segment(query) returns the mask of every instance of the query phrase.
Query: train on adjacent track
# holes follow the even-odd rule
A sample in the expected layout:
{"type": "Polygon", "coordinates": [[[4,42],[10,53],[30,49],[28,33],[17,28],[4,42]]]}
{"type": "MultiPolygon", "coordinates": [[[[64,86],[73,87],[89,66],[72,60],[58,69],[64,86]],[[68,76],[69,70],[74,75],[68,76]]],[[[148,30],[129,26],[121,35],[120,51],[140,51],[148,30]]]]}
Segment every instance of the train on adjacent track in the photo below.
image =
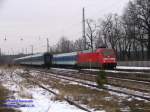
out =
{"type": "Polygon", "coordinates": [[[95,50],[87,50],[75,52],[67,53],[54,54],[46,53],[37,54],[23,57],[15,59],[14,58],[14,63],[17,64],[25,65],[42,66],[50,68],[51,67],[65,67],[82,68],[106,68],[104,69],[110,68],[112,69],[116,67],[117,64],[116,55],[115,51],[113,49],[105,48],[99,48],[95,50]]]}

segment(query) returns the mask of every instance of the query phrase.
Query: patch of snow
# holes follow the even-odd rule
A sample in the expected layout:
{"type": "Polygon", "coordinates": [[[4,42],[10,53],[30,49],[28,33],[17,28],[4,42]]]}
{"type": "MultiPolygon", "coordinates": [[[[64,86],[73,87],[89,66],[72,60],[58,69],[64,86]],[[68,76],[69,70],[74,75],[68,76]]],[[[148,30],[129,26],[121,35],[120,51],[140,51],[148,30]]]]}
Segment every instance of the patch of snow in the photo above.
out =
{"type": "Polygon", "coordinates": [[[132,69],[137,70],[150,70],[150,67],[138,67],[126,66],[116,66],[116,69],[129,69],[134,70],[132,69]]]}
{"type": "Polygon", "coordinates": [[[59,68],[50,68],[53,70],[59,70],[72,71],[76,71],[77,72],[79,70],[71,69],[59,68]]]}
{"type": "MultiPolygon", "coordinates": [[[[53,101],[54,95],[37,86],[30,86],[30,88],[23,87],[23,85],[18,84],[25,79],[19,76],[15,73],[13,73],[5,72],[5,76],[4,74],[1,79],[3,86],[4,86],[12,92],[14,93],[13,95],[13,99],[12,97],[8,97],[11,99],[18,100],[28,100],[26,99],[19,95],[20,91],[22,93],[28,94],[30,95],[32,99],[28,99],[31,100],[33,100],[33,107],[22,107],[16,108],[24,112],[85,112],[85,111],[78,108],[74,106],[69,104],[68,102],[64,101],[61,102],[57,101],[53,101]]],[[[91,109],[90,109],[91,111],[96,112],[106,112],[104,111],[94,111],[91,109]]],[[[24,71],[20,69],[16,71],[23,72],[25,72],[24,71]]],[[[18,104],[17,102],[18,106],[22,104],[23,103],[18,104]]],[[[48,85],[47,86],[48,88],[48,85]]]]}
{"type": "Polygon", "coordinates": [[[124,107],[126,108],[121,108],[121,112],[130,112],[131,111],[129,107],[124,107]]]}
{"type": "MultiPolygon", "coordinates": [[[[46,91],[40,88],[36,87],[37,88],[32,88],[27,91],[30,91],[31,92],[33,99],[32,98],[34,107],[28,108],[24,108],[26,107],[19,108],[23,111],[21,112],[86,112],[83,110],[79,109],[76,107],[67,103],[68,102],[63,101],[61,102],[57,101],[53,101],[51,100],[54,95],[49,93],[46,91]]],[[[97,112],[106,112],[104,111],[94,111],[97,112]]]]}
{"type": "Polygon", "coordinates": [[[107,101],[111,101],[112,99],[112,97],[105,97],[103,98],[107,101]]]}
{"type": "MultiPolygon", "coordinates": [[[[111,72],[111,73],[138,73],[139,74],[139,73],[142,73],[143,74],[143,72],[127,72],[127,71],[117,71],[122,68],[117,68],[118,70],[104,70],[105,72],[111,72]]],[[[93,72],[97,72],[102,70],[98,70],[98,69],[81,69],[86,71],[93,71],[93,72]]],[[[126,69],[124,68],[124,70],[126,70],[127,68],[126,69]]],[[[132,70],[132,68],[129,67],[132,70]]],[[[150,70],[150,67],[149,67],[149,70],[150,70]]],[[[141,70],[144,70],[144,69],[141,69],[141,70]]],[[[129,70],[129,69],[128,69],[129,70]]],[[[136,69],[135,69],[136,70],[136,69]]],[[[140,69],[139,69],[140,70],[140,69]]],[[[145,70],[146,70],[146,69],[145,70]]]]}
{"type": "Polygon", "coordinates": [[[21,69],[17,69],[13,72],[23,73],[26,72],[24,70],[20,68],[21,69]]]}
{"type": "Polygon", "coordinates": [[[101,71],[98,69],[83,69],[81,70],[90,71],[101,71]]]}
{"type": "MultiPolygon", "coordinates": [[[[124,92],[125,91],[131,94],[135,94],[140,96],[144,96],[148,98],[150,98],[150,97],[149,93],[140,92],[138,91],[132,90],[125,88],[116,87],[109,85],[105,85],[106,87],[114,90],[118,90],[124,92]]],[[[124,97],[130,96],[122,93],[111,92],[109,93],[113,94],[124,97]]],[[[134,98],[138,100],[144,100],[142,99],[141,98],[132,96],[132,98],[134,98]]],[[[146,101],[145,99],[144,101],[146,101]]]]}
{"type": "MultiPolygon", "coordinates": [[[[150,97],[149,93],[140,92],[138,91],[132,90],[125,88],[119,87],[108,85],[104,85],[106,88],[120,91],[121,92],[126,92],[130,94],[135,94],[140,96],[144,96],[148,98],[150,98],[150,97]]],[[[76,82],[74,84],[77,84],[82,86],[92,88],[90,89],[95,89],[100,91],[103,90],[95,87],[91,87],[87,85],[83,84],[80,83],[80,85],[78,82],[73,81],[75,79],[75,80],[80,82],[80,81],[87,84],[91,84],[96,86],[98,84],[96,82],[88,81],[83,80],[74,78],[71,77],[59,76],[59,78],[57,77],[56,79],[62,79],[60,80],[64,81],[66,80],[65,79],[72,80],[72,81],[70,81],[73,85],[73,82],[76,82]],[[62,78],[66,78],[64,79],[62,78]]],[[[109,93],[114,94],[118,96],[125,97],[129,96],[129,95],[122,93],[118,93],[110,91],[109,92],[109,93]]],[[[135,97],[135,98],[139,100],[143,100],[143,99],[135,97]]],[[[58,75],[52,74],[53,76],[57,76],[58,75]]]]}

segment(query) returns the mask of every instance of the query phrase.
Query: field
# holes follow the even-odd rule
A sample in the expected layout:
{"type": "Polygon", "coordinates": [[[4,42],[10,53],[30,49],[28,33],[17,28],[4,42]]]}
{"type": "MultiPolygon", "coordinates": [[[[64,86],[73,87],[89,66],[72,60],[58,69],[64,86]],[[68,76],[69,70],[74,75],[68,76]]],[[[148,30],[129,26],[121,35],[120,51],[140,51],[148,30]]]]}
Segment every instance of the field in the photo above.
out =
{"type": "MultiPolygon", "coordinates": [[[[16,105],[10,109],[6,108],[0,108],[3,112],[19,112],[72,112],[84,112],[86,111],[80,109],[75,106],[70,104],[63,99],[67,98],[81,105],[86,108],[92,112],[149,112],[150,110],[150,102],[140,99],[132,97],[127,95],[121,94],[116,93],[103,90],[103,89],[99,90],[86,86],[77,83],[73,83],[69,81],[66,81],[61,79],[57,79],[50,77],[45,74],[28,71],[24,68],[20,67],[1,67],[0,70],[0,92],[1,90],[0,95],[0,100],[4,100],[8,101],[9,99],[9,102],[4,102],[8,104],[12,103],[11,101],[16,101],[12,104],[16,105]],[[55,96],[55,95],[39,87],[39,86],[34,83],[27,80],[21,76],[24,72],[25,75],[27,71],[29,73],[34,77],[34,81],[38,81],[41,84],[49,89],[54,91],[59,94],[59,96],[55,96]]],[[[30,77],[26,75],[26,77],[30,78],[31,79],[30,77]]]]}

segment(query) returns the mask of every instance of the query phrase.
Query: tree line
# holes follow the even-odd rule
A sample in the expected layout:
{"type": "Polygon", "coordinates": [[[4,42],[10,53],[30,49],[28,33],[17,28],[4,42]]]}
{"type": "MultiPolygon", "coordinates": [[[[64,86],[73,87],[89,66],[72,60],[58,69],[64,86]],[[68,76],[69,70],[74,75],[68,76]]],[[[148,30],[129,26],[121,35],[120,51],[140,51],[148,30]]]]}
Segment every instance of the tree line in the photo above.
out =
{"type": "MultiPolygon", "coordinates": [[[[150,1],[148,0],[132,0],[134,1],[129,1],[125,8],[123,13],[122,15],[114,14],[109,14],[103,18],[97,19],[99,20],[86,19],[86,43],[87,49],[91,49],[93,50],[101,46],[106,46],[115,50],[117,54],[119,60],[149,60],[150,58],[150,1]]],[[[50,51],[54,53],[60,53],[84,50],[85,43],[83,38],[80,38],[75,41],[72,41],[66,38],[67,37],[62,37],[56,45],[50,48],[50,51]]]]}

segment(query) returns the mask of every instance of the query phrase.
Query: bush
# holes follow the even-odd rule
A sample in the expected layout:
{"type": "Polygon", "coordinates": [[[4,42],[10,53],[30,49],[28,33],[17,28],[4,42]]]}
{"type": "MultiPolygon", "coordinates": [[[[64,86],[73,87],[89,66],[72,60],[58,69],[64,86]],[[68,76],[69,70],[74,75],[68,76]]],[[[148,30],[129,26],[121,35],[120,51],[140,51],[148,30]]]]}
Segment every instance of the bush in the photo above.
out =
{"type": "Polygon", "coordinates": [[[103,69],[102,71],[99,71],[97,75],[96,80],[98,86],[103,88],[105,86],[103,85],[107,83],[107,80],[106,73],[103,69]]]}

